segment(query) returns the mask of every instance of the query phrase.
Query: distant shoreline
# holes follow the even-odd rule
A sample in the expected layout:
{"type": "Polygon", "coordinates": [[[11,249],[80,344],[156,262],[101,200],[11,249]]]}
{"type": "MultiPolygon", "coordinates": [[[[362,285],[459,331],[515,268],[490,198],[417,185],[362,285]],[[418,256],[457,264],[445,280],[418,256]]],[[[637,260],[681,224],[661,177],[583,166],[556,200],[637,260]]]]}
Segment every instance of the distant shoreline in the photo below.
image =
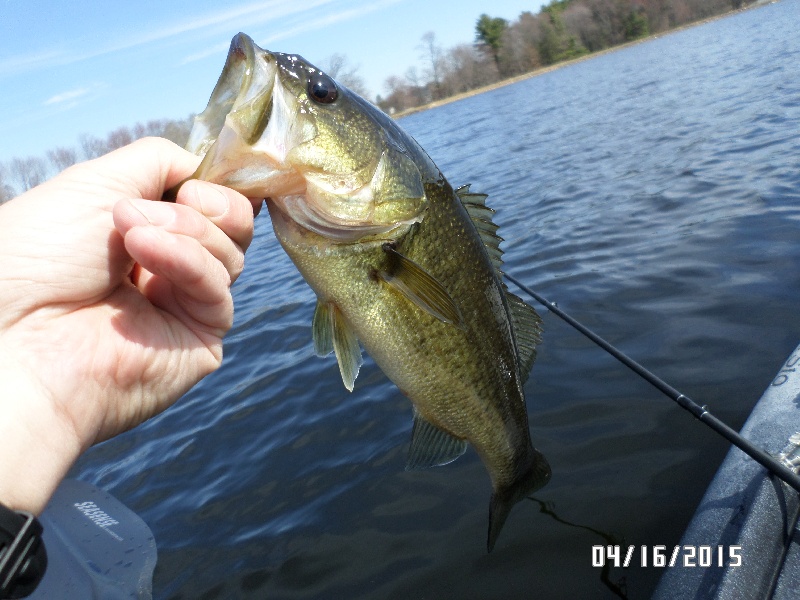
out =
{"type": "Polygon", "coordinates": [[[757,2],[745,7],[682,25],[675,28],[608,48],[573,59],[547,66],[488,85],[415,107],[406,109],[390,116],[395,120],[419,112],[428,110],[510,85],[588,60],[644,43],[691,28],[706,24],[773,3],[779,0],[757,2]]]}

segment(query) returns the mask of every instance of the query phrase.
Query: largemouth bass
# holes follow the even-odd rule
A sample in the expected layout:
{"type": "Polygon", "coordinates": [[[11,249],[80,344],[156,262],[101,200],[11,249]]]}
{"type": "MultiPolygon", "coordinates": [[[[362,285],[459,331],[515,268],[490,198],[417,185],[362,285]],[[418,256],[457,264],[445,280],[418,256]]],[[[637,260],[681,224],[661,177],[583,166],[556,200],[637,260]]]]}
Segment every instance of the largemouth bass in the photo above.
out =
{"type": "Polygon", "coordinates": [[[484,195],[470,192],[468,186],[454,190],[422,148],[389,117],[297,55],[264,51],[243,33],[233,39],[227,61],[205,111],[197,117],[186,148],[204,157],[195,177],[231,187],[250,197],[266,197],[276,237],[318,297],[312,328],[315,351],[322,356],[334,351],[345,387],[352,391],[362,360],[359,342],[386,374],[413,403],[414,420],[407,468],[423,468],[453,462],[471,443],[487,468],[493,485],[487,546],[490,552],[513,504],[550,480],[550,465],[531,443],[523,390],[540,335],[540,320],[536,312],[508,290],[502,281],[500,240],[484,195]]]}

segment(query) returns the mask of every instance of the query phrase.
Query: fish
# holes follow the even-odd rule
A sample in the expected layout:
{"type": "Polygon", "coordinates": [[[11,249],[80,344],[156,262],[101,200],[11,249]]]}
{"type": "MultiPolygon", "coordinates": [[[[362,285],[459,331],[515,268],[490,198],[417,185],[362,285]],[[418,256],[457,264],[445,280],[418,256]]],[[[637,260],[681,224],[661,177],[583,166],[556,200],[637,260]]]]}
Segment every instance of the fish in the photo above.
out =
{"type": "Polygon", "coordinates": [[[315,353],[322,357],[334,352],[345,388],[352,391],[363,360],[361,345],[413,405],[413,420],[407,470],[445,465],[459,458],[471,444],[483,462],[492,482],[487,549],[491,553],[512,506],[548,482],[552,473],[546,458],[532,444],[523,389],[540,341],[541,320],[535,310],[509,291],[503,280],[500,238],[485,196],[465,186],[453,188],[425,151],[389,116],[298,55],[266,51],[242,32],[234,37],[222,72],[205,110],[196,117],[186,148],[203,157],[193,177],[228,186],[249,197],[264,197],[276,237],[318,298],[311,325],[315,353]]]}

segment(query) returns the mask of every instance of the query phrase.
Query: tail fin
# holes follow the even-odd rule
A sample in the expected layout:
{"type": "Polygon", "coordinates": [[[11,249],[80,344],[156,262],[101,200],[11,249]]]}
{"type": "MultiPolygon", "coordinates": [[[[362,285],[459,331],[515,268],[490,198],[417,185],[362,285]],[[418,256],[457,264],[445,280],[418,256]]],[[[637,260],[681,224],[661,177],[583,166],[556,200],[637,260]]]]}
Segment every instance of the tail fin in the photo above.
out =
{"type": "Polygon", "coordinates": [[[549,480],[551,476],[551,469],[543,454],[534,449],[527,469],[508,486],[495,488],[490,503],[489,526],[487,544],[487,552],[492,552],[498,537],[507,517],[514,505],[526,496],[544,486],[549,480]]]}

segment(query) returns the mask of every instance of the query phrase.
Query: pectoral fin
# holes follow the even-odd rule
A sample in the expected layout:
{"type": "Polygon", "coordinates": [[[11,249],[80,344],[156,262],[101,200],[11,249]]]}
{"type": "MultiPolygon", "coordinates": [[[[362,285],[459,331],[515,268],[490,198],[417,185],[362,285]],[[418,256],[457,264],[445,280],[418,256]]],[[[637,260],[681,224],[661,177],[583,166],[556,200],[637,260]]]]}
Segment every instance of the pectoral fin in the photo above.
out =
{"type": "Polygon", "coordinates": [[[450,295],[436,279],[414,262],[396,251],[392,244],[383,244],[383,249],[390,258],[389,266],[386,270],[379,273],[380,278],[419,307],[443,322],[462,327],[462,316],[457,306],[450,295]]]}
{"type": "Polygon", "coordinates": [[[357,338],[345,321],[341,313],[335,304],[318,301],[312,324],[312,329],[315,351],[318,356],[325,356],[333,350],[335,353],[344,385],[349,391],[353,391],[354,383],[363,362],[361,351],[357,338]]]}
{"type": "Polygon", "coordinates": [[[312,322],[312,334],[316,356],[322,357],[326,356],[334,350],[333,343],[333,332],[331,310],[331,305],[318,300],[312,322]]]}
{"type": "Polygon", "coordinates": [[[427,421],[415,408],[411,444],[405,470],[415,470],[448,464],[463,455],[467,447],[467,442],[451,435],[427,421]]]}

